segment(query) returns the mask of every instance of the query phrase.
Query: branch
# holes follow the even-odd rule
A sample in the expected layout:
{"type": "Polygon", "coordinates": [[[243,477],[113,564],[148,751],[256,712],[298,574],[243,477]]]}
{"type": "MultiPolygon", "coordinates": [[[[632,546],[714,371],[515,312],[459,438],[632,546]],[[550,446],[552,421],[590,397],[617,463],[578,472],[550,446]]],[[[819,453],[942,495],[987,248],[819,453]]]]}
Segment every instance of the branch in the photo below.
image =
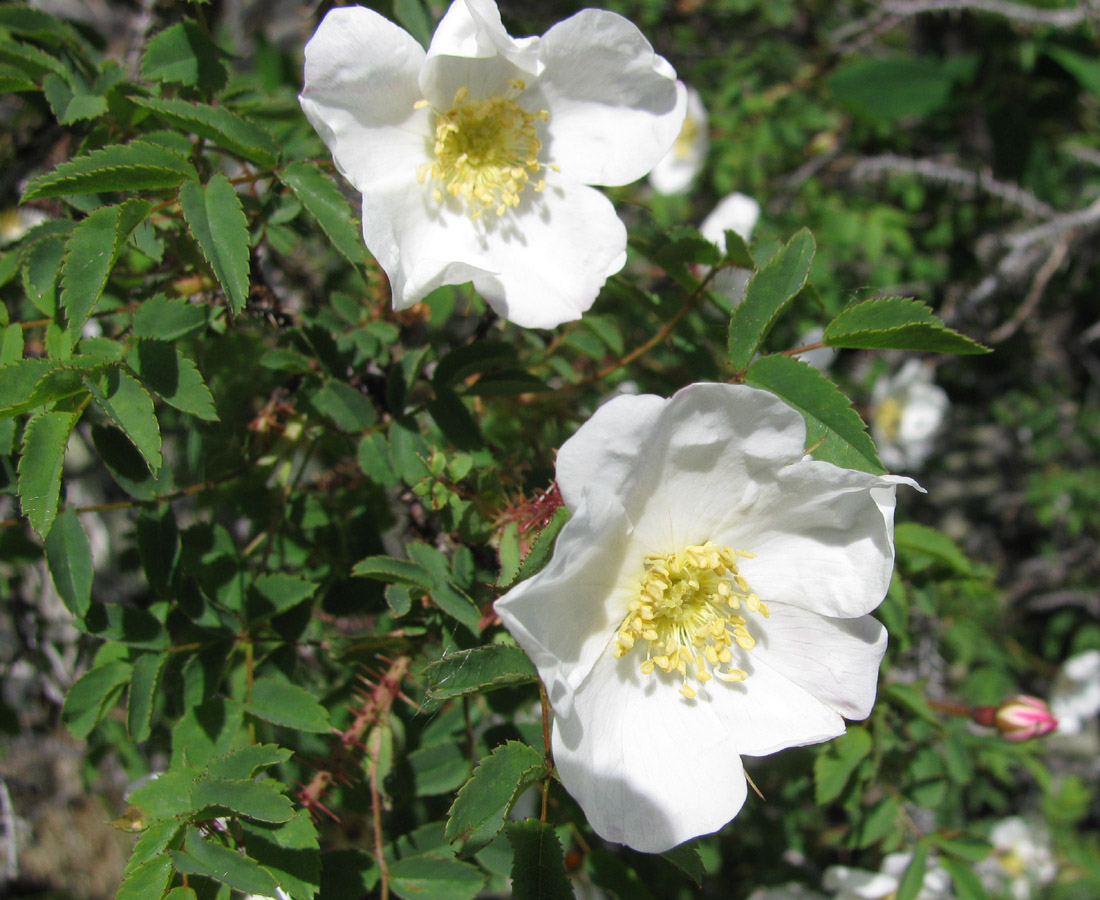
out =
{"type": "Polygon", "coordinates": [[[1048,25],[1060,28],[1070,28],[1087,21],[1087,12],[1079,7],[1052,9],[1044,9],[1005,0],[886,0],[882,5],[882,12],[907,17],[930,12],[963,11],[976,11],[996,14],[1028,25],[1048,25]]]}
{"type": "Polygon", "coordinates": [[[929,159],[911,159],[891,154],[861,159],[853,168],[851,174],[854,179],[864,179],[883,172],[914,174],[930,180],[964,187],[983,192],[1034,216],[1048,218],[1056,215],[1056,210],[1030,192],[1013,184],[1000,181],[985,171],[976,172],[952,164],[929,159]]]}

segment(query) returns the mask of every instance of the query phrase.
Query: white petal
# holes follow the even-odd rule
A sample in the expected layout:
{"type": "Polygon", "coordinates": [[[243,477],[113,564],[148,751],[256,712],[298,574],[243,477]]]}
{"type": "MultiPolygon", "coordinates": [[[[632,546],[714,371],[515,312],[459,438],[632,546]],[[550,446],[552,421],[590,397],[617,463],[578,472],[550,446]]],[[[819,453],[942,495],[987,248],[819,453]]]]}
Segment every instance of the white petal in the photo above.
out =
{"type": "Polygon", "coordinates": [[[686,192],[704,165],[709,142],[707,113],[699,94],[694,88],[687,87],[687,109],[682,129],[669,152],[658,162],[649,175],[649,182],[655,190],[664,194],[676,194],[686,192]],[[692,133],[690,141],[686,141],[685,133],[689,128],[692,133]]]}
{"type": "Polygon", "coordinates": [[[598,485],[617,495],[623,491],[624,484],[630,476],[640,448],[645,446],[654,421],[664,409],[667,401],[656,395],[623,395],[612,399],[599,408],[581,428],[560,447],[556,462],[556,478],[566,506],[571,510],[578,508],[585,489],[598,485]]]}
{"type": "Polygon", "coordinates": [[[700,227],[701,234],[717,246],[724,253],[726,249],[725,232],[731,229],[747,241],[751,238],[752,231],[760,215],[760,204],[754,199],[741,193],[733,193],[724,198],[707,217],[700,227]]]}
{"type": "Polygon", "coordinates": [[[601,485],[623,497],[623,503],[638,528],[647,509],[652,514],[646,522],[652,552],[671,552],[712,537],[730,517],[730,504],[743,503],[757,490],[750,472],[775,470],[802,459],[806,427],[801,416],[768,392],[741,385],[697,383],[684,388],[666,402],[650,396],[616,398],[601,408],[558,452],[559,484],[567,503],[580,496],[587,485],[601,485]]]}
{"type": "Polygon", "coordinates": [[[586,9],[552,27],[543,37],[538,53],[544,66],[536,91],[550,114],[548,160],[561,167],[564,177],[589,184],[625,185],[645,175],[667,152],[681,129],[686,107],[686,93],[667,61],[660,57],[634,25],[617,14],[601,10],[586,9]]]}
{"type": "Polygon", "coordinates": [[[882,624],[869,616],[853,618],[832,618],[782,603],[770,603],[770,619],[749,615],[748,628],[758,643],[747,655],[748,660],[764,660],[770,668],[804,689],[831,709],[849,719],[862,719],[869,715],[875,699],[879,666],[886,648],[887,634],[882,624]]]}
{"type": "Polygon", "coordinates": [[[299,99],[304,112],[330,149],[341,172],[361,191],[398,170],[414,181],[418,163],[427,159],[429,132],[428,111],[413,109],[420,96],[417,79],[425,52],[409,34],[372,10],[360,7],[347,7],[330,10],[305,48],[304,89],[299,99]]]}
{"type": "Polygon", "coordinates": [[[565,787],[580,804],[591,826],[606,840],[623,843],[643,852],[662,852],[693,837],[716,831],[737,814],[744,802],[747,788],[737,751],[725,729],[707,704],[689,704],[674,686],[640,674],[632,655],[614,661],[609,652],[601,658],[583,687],[577,692],[571,714],[555,718],[553,733],[554,762],[565,787]]]}
{"type": "Polygon", "coordinates": [[[470,282],[499,314],[521,326],[549,328],[579,318],[594,301],[606,279],[625,264],[626,232],[611,203],[600,192],[579,184],[549,185],[539,194],[529,187],[522,195],[520,205],[497,219],[490,210],[477,220],[470,219],[464,204],[446,194],[441,202],[432,198],[432,186],[396,176],[388,183],[376,187],[363,195],[363,227],[366,244],[390,277],[395,309],[407,308],[441,285],[470,282]]]}
{"type": "Polygon", "coordinates": [[[893,516],[896,484],[918,487],[912,480],[893,476],[875,476],[808,459],[779,471],[775,483],[759,493],[751,510],[745,510],[742,518],[731,523],[729,531],[714,540],[754,553],[756,557],[744,560],[741,570],[754,591],[767,602],[783,602],[831,616],[852,617],[865,615],[879,604],[887,591],[893,567],[893,516]]]}
{"type": "Polygon", "coordinates": [[[610,655],[611,642],[636,591],[637,579],[624,579],[620,571],[625,567],[641,569],[642,551],[630,540],[630,526],[621,507],[609,493],[590,492],[558,535],[551,561],[538,575],[520,584],[493,604],[504,625],[533,660],[559,715],[570,712],[575,692],[599,657],[610,655]]]}
{"type": "Polygon", "coordinates": [[[609,200],[597,190],[555,178],[554,173],[547,173],[547,185],[540,194],[526,188],[519,207],[500,219],[488,222],[489,264],[485,268],[494,270],[493,277],[473,278],[476,289],[500,315],[523,327],[549,328],[577,319],[591,306],[608,277],[621,269],[626,261],[626,230],[609,200]]]}
{"type": "Polygon", "coordinates": [[[539,39],[535,37],[515,39],[508,34],[502,23],[498,7],[490,0],[455,0],[439,24],[428,49],[428,60],[447,56],[485,59],[500,56],[527,72],[537,76],[539,39]]]}

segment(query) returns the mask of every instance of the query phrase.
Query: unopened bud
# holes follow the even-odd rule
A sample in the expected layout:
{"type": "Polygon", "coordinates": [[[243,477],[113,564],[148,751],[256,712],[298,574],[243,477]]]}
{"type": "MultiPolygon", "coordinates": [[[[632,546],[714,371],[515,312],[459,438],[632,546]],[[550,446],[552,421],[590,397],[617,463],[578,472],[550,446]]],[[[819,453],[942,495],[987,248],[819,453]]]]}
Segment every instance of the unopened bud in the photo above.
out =
{"type": "Polygon", "coordinates": [[[1039,698],[1027,695],[1016,695],[1004,701],[998,707],[982,706],[973,708],[971,713],[973,720],[985,726],[997,728],[1003,737],[1008,740],[1018,742],[1045,735],[1055,730],[1059,722],[1051,712],[1047,704],[1039,698]]]}

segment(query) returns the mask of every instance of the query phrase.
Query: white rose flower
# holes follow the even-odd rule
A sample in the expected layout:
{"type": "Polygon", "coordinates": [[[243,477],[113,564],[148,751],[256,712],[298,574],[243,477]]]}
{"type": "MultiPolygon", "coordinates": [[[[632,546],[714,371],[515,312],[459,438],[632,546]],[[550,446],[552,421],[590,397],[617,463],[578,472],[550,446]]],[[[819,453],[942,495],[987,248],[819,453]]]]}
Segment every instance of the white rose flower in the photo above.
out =
{"type": "Polygon", "coordinates": [[[1100,713],[1100,650],[1089,650],[1071,657],[1063,663],[1051,695],[1050,707],[1052,714],[1058,719],[1058,732],[1075,736],[1085,729],[1087,723],[1100,713]]]}
{"type": "Polygon", "coordinates": [[[550,327],[578,318],[591,305],[604,282],[626,263],[626,230],[607,197],[587,185],[624,185],[645,175],[669,148],[682,125],[686,96],[672,69],[629,21],[611,12],[587,9],[550,28],[543,37],[513,38],[506,33],[493,0],[456,0],[440,23],[427,52],[408,33],[368,8],[347,7],[330,10],[306,46],[302,108],[333,154],[337,168],[362,195],[364,242],[390,278],[395,309],[408,308],[439,286],[470,282],[499,314],[524,327],[550,327]]]}
{"type": "MultiPolygon", "coordinates": [[[[700,233],[708,240],[715,244],[723,254],[726,250],[725,232],[729,230],[735,232],[748,242],[760,215],[760,205],[755,199],[740,193],[733,193],[724,198],[707,217],[700,226],[700,233]]],[[[744,299],[747,285],[752,273],[742,269],[723,269],[716,275],[711,284],[713,290],[729,298],[733,307],[739,305],[744,299]]]]}
{"type": "Polygon", "coordinates": [[[661,194],[680,194],[688,191],[704,165],[709,144],[708,115],[699,93],[693,88],[688,87],[686,114],[680,131],[668,153],[659,161],[650,173],[649,180],[652,187],[661,194]]]}
{"type": "Polygon", "coordinates": [[[1030,900],[1034,889],[1053,881],[1058,870],[1051,847],[1050,836],[1044,827],[1015,816],[999,821],[990,831],[990,841],[993,846],[993,853],[974,867],[986,889],[1000,896],[1007,896],[1017,900],[1030,900]]]}
{"type": "MultiPolygon", "coordinates": [[[[898,889],[902,876],[912,860],[912,855],[908,853],[893,853],[886,856],[879,871],[875,872],[844,866],[831,866],[824,872],[823,883],[825,889],[833,892],[834,900],[892,900],[898,889]]],[[[953,897],[950,877],[933,856],[927,862],[922,884],[916,900],[949,900],[953,897]]]]}
{"type": "Polygon", "coordinates": [[[747,795],[740,755],[759,756],[836,737],[845,731],[844,717],[862,719],[871,711],[887,633],[869,614],[885,596],[892,572],[895,486],[912,480],[848,470],[804,456],[806,429],[801,415],[769,393],[743,385],[695,384],[667,400],[653,395],[620,396],[603,406],[559,449],[556,478],[571,519],[561,531],[548,567],[498,600],[495,606],[507,628],[535,663],[555,711],[552,742],[558,775],[601,837],[647,852],[661,852],[698,835],[714,832],[737,814],[747,795]]]}
{"type": "Polygon", "coordinates": [[[932,381],[932,372],[917,359],[909,359],[894,377],[881,377],[874,385],[871,401],[871,433],[882,461],[887,468],[920,469],[931,454],[936,436],[944,422],[950,403],[946,393],[932,381]]]}

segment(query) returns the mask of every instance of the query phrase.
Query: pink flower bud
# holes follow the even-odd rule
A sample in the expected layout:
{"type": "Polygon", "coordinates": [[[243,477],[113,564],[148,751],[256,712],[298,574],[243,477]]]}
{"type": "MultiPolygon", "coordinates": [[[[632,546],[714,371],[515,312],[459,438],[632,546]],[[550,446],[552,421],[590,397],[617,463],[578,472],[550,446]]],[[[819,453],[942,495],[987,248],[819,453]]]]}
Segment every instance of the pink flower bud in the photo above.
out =
{"type": "Polygon", "coordinates": [[[997,728],[1005,739],[1018,742],[1045,735],[1057,729],[1058,722],[1045,702],[1038,698],[1026,695],[1016,695],[1004,701],[997,707],[975,707],[972,711],[972,718],[980,724],[997,728]]]}

